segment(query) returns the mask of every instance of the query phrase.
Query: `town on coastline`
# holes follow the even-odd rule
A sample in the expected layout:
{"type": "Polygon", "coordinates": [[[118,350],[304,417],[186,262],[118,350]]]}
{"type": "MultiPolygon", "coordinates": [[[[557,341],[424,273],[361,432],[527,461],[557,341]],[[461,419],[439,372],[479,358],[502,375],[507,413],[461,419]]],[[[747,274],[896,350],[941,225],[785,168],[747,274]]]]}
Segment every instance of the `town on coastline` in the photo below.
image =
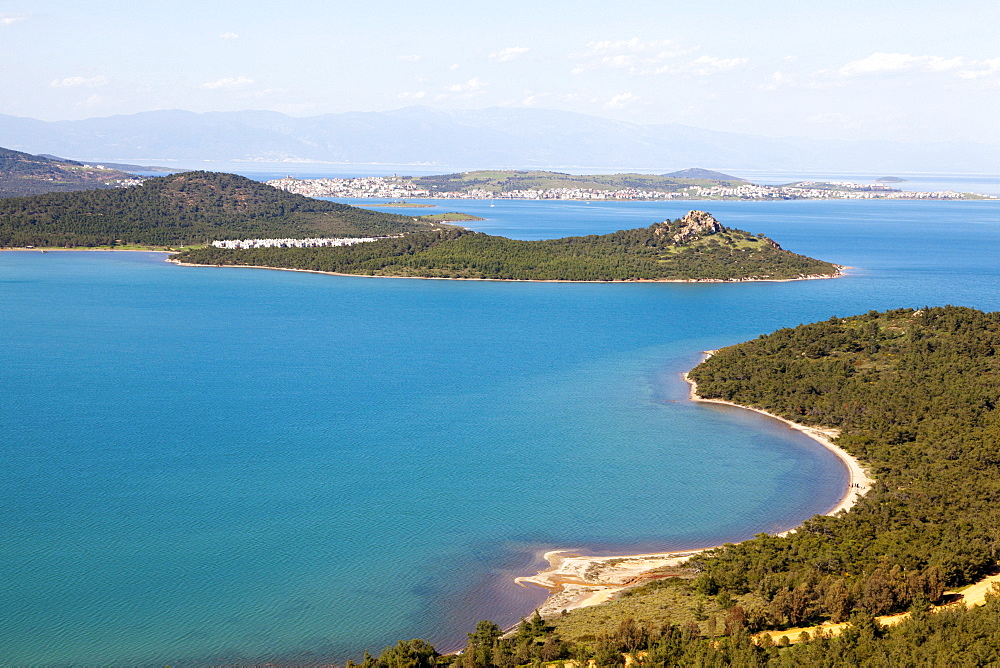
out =
{"type": "Polygon", "coordinates": [[[210,243],[215,248],[233,249],[280,248],[292,248],[333,247],[346,246],[375,241],[393,236],[401,236],[400,234],[375,237],[334,238],[307,238],[303,239],[283,238],[259,238],[249,239],[215,240],[210,243]]]}
{"type": "Polygon", "coordinates": [[[630,187],[609,188],[587,187],[562,187],[501,189],[470,186],[457,190],[444,190],[422,187],[414,177],[400,177],[323,178],[303,179],[288,176],[270,181],[266,184],[292,193],[313,197],[356,198],[487,199],[548,200],[599,200],[626,201],[710,199],[761,200],[816,199],[886,199],[953,200],[991,197],[953,191],[902,191],[885,183],[831,182],[807,181],[775,186],[755,184],[747,182],[710,184],[678,184],[670,189],[630,187]]]}

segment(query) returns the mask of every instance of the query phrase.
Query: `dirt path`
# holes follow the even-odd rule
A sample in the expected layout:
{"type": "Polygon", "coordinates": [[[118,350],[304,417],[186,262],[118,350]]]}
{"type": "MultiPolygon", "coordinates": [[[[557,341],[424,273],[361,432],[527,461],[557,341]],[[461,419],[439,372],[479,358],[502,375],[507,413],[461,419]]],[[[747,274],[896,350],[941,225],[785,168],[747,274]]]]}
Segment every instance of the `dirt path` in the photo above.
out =
{"type": "MultiPolygon", "coordinates": [[[[1000,574],[996,574],[987,577],[961,590],[945,592],[953,596],[960,596],[958,600],[944,605],[931,607],[931,612],[936,612],[960,605],[970,608],[985,604],[986,595],[1000,588],[1000,574]]],[[[846,623],[827,623],[815,626],[794,628],[778,631],[767,631],[756,634],[755,638],[759,639],[766,635],[771,637],[773,642],[777,642],[782,636],[787,637],[790,643],[800,642],[800,636],[804,633],[808,635],[810,639],[818,636],[820,632],[827,636],[837,636],[850,624],[846,623]]],[[[911,613],[907,612],[877,617],[876,620],[883,626],[893,626],[909,618],[911,613]]]]}

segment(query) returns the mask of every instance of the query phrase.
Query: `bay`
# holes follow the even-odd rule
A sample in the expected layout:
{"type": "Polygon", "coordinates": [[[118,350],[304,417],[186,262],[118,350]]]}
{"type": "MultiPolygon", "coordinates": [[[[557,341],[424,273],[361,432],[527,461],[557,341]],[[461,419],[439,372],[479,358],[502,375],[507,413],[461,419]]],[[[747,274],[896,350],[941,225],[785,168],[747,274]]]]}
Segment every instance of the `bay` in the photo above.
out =
{"type": "Polygon", "coordinates": [[[3,467],[0,561],[0,665],[174,665],[256,661],[339,662],[404,638],[424,637],[443,648],[456,647],[480,617],[507,624],[528,613],[542,595],[513,585],[512,576],[532,572],[545,550],[563,548],[609,553],[706,546],[786,528],[834,505],[843,490],[845,471],[823,448],[778,423],[741,410],[690,404],[680,375],[709,350],[795,324],[880,309],[953,303],[991,310],[1000,308],[1000,208],[996,202],[744,202],[595,203],[462,200],[442,204],[485,217],[475,228],[521,239],[599,233],[680,217],[690,208],[708,208],[725,224],[774,237],[786,248],[853,267],[843,279],[780,283],[704,284],[553,284],[370,279],[258,270],[175,267],[155,253],[0,252],[0,457],[3,467]]]}

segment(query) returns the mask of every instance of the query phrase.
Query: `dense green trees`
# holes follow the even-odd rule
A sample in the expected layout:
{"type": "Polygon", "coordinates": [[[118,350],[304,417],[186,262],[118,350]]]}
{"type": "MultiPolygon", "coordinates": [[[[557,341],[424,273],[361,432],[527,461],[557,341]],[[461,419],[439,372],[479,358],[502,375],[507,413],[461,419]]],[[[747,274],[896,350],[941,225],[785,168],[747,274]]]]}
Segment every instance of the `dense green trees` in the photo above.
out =
{"type": "Polygon", "coordinates": [[[766,410],[806,424],[835,426],[843,430],[837,444],[865,461],[877,480],[876,488],[845,516],[814,518],[787,538],[765,536],[715,551],[693,561],[702,570],[696,585],[704,592],[756,593],[766,604],[753,612],[758,625],[798,624],[825,618],[843,619],[853,611],[874,615],[939,601],[945,586],[966,584],[994,568],[1000,553],[1000,372],[1000,314],[953,307],[870,314],[795,327],[720,351],[690,373],[703,396],[724,399],[766,410]]]}
{"type": "Polygon", "coordinates": [[[838,636],[812,638],[808,641],[790,645],[783,642],[756,641],[736,619],[729,626],[726,635],[707,641],[694,624],[681,625],[668,622],[660,626],[640,625],[630,618],[586,643],[567,643],[557,640],[559,652],[544,655],[537,644],[528,652],[510,652],[507,648],[524,646],[520,631],[507,638],[495,637],[489,654],[478,651],[472,641],[461,655],[440,656],[421,640],[407,641],[386,649],[377,659],[367,656],[362,665],[366,668],[423,668],[434,665],[467,668],[510,668],[527,665],[540,666],[544,661],[574,660],[583,665],[592,660],[599,668],[625,666],[625,652],[637,658],[640,665],[652,668],[723,667],[801,668],[806,667],[845,668],[853,667],[896,668],[903,666],[992,666],[1000,664],[1000,598],[988,597],[986,605],[968,610],[960,606],[933,613],[919,613],[896,626],[882,629],[871,617],[855,617],[852,626],[838,636]]]}
{"type": "Polygon", "coordinates": [[[679,243],[672,238],[682,228],[679,220],[609,234],[536,241],[522,241],[461,230],[410,234],[405,237],[337,248],[284,248],[241,250],[207,248],[183,252],[176,259],[196,264],[269,266],[368,275],[539,280],[610,281],[673,279],[743,280],[748,279],[786,279],[809,275],[833,275],[838,270],[831,264],[785,251],[768,239],[731,229],[679,243]]]}
{"type": "Polygon", "coordinates": [[[92,246],[126,243],[165,246],[205,243],[215,239],[358,236],[395,234],[443,227],[412,217],[366,210],[342,204],[295,195],[236,175],[207,172],[187,172],[147,180],[141,186],[112,190],[100,190],[0,199],[0,246],[92,246]]]}

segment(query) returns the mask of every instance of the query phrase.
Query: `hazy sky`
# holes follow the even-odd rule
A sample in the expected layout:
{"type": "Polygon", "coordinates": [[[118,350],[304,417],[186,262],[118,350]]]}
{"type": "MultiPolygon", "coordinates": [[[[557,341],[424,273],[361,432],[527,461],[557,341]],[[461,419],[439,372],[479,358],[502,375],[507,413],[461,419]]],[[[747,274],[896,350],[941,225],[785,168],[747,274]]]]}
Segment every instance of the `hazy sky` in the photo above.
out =
{"type": "Polygon", "coordinates": [[[561,109],[639,123],[679,123],[712,129],[772,135],[925,141],[965,139],[997,143],[1000,94],[1000,0],[910,0],[805,2],[572,0],[428,1],[255,0],[0,0],[0,112],[55,121],[165,109],[204,111],[267,109],[299,116],[346,111],[380,111],[418,104],[445,110],[522,105],[561,109]]]}

